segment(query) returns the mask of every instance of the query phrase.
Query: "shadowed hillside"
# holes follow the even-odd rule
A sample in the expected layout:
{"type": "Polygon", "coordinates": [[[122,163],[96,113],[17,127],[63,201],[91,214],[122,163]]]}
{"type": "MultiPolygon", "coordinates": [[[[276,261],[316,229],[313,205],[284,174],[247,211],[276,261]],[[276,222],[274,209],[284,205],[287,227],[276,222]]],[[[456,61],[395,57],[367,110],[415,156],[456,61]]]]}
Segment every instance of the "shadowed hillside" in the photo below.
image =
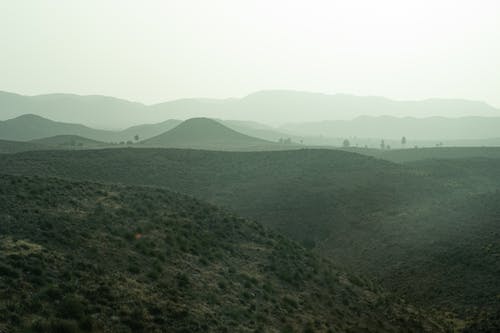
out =
{"type": "Polygon", "coordinates": [[[492,204],[484,211],[464,203],[483,201],[476,195],[500,188],[497,165],[500,160],[464,160],[463,166],[443,167],[442,162],[453,166],[454,160],[432,161],[428,164],[404,166],[362,155],[332,150],[309,150],[243,153],[156,149],[99,150],[98,151],[27,153],[12,155],[0,162],[0,167],[8,173],[37,174],[132,184],[147,184],[166,187],[193,195],[226,207],[284,233],[356,272],[373,276],[397,293],[431,308],[454,311],[466,319],[466,312],[481,305],[487,311],[497,308],[496,297],[500,290],[495,282],[499,274],[492,266],[471,264],[481,256],[479,249],[489,242],[489,233],[498,233],[497,225],[483,216],[495,216],[492,204]],[[487,288],[468,287],[470,273],[487,288]],[[463,252],[456,252],[456,244],[470,244],[469,257],[463,252]],[[451,268],[456,276],[452,279],[442,272],[451,268]],[[473,224],[477,220],[484,221],[484,226],[475,228],[473,224]],[[449,260],[443,260],[443,254],[452,254],[449,260]]]}
{"type": "Polygon", "coordinates": [[[236,217],[215,207],[185,196],[159,189],[103,185],[92,183],[71,183],[64,180],[16,177],[1,175],[0,180],[0,294],[0,329],[10,332],[24,332],[28,329],[37,332],[151,332],[156,331],[183,332],[244,332],[248,331],[291,332],[307,331],[364,332],[445,332],[429,316],[381,291],[366,280],[343,273],[326,260],[318,258],[294,243],[265,229],[258,224],[236,217]]]}
{"type": "Polygon", "coordinates": [[[30,151],[50,149],[55,149],[52,147],[50,147],[30,142],[25,142],[5,140],[0,140],[0,153],[14,153],[26,151],[30,151]]]}

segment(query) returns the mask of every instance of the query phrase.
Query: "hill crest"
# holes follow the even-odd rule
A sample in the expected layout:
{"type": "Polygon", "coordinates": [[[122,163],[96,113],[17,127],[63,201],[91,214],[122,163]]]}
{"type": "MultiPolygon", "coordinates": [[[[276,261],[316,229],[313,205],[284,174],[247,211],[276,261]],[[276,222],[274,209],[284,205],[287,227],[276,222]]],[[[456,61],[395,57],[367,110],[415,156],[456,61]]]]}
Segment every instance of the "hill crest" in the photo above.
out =
{"type": "Polygon", "coordinates": [[[265,140],[249,136],[236,131],[212,119],[199,117],[188,119],[172,129],[159,135],[142,142],[143,144],[153,146],[180,147],[192,147],[196,148],[213,146],[216,149],[219,145],[221,148],[228,147],[233,147],[267,145],[272,145],[273,143],[265,140]]]}

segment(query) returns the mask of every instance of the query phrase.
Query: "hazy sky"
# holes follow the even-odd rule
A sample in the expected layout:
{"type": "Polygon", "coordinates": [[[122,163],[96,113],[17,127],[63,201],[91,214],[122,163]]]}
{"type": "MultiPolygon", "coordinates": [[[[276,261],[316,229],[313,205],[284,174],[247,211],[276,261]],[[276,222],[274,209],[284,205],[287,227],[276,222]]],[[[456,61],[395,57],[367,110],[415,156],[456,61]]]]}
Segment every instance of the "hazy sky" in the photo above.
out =
{"type": "Polygon", "coordinates": [[[346,0],[342,1],[240,0],[138,0],[134,1],[118,0],[0,0],[0,89],[29,95],[56,92],[109,95],[150,103],[185,97],[238,97],[262,89],[292,89],[331,93],[350,93],[362,95],[381,95],[397,99],[417,99],[429,97],[455,97],[483,100],[500,107],[500,0],[346,0]]]}

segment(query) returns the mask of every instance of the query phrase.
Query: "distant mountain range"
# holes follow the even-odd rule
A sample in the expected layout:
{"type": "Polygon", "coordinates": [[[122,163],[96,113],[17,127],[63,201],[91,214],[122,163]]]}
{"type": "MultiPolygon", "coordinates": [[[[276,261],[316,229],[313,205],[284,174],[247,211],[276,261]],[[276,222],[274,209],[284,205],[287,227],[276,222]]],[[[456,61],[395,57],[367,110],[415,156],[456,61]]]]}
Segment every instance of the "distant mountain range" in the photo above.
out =
{"type": "Polygon", "coordinates": [[[442,116],[450,117],[477,116],[500,117],[500,110],[482,102],[454,99],[431,99],[419,101],[396,101],[381,97],[369,97],[337,94],[333,95],[283,90],[257,92],[242,98],[222,99],[181,99],[148,106],[143,104],[105,96],[82,96],[70,94],[55,94],[35,96],[26,96],[0,91],[0,119],[5,120],[25,114],[33,114],[66,122],[79,123],[100,128],[121,129],[139,124],[160,122],[166,119],[187,119],[195,117],[205,117],[223,119],[248,120],[277,124],[292,122],[301,122],[344,119],[352,119],[361,115],[374,116],[388,115],[393,116],[414,116],[419,117],[442,116]]]}

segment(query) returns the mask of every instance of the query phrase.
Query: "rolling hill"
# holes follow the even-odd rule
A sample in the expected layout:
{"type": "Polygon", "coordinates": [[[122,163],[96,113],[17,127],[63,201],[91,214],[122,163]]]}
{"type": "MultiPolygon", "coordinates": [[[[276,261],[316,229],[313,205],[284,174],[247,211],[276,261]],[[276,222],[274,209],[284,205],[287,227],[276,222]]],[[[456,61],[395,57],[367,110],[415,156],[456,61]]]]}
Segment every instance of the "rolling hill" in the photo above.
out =
{"type": "Polygon", "coordinates": [[[60,135],[56,136],[39,139],[33,140],[31,142],[38,144],[54,147],[73,148],[96,148],[109,146],[109,144],[102,142],[86,138],[76,135],[60,135]]]}
{"type": "Polygon", "coordinates": [[[162,133],[169,130],[178,125],[182,121],[174,120],[167,120],[160,123],[138,125],[119,131],[103,130],[91,128],[80,124],[72,123],[66,123],[55,121],[31,114],[25,114],[18,117],[4,121],[0,121],[0,139],[15,141],[28,141],[41,139],[49,137],[65,135],[73,135],[82,137],[97,141],[118,143],[122,141],[134,141],[136,135],[141,139],[146,139],[162,133]]]}
{"type": "Polygon", "coordinates": [[[109,132],[107,131],[94,129],[78,124],[58,122],[54,121],[32,114],[25,114],[18,117],[4,121],[0,121],[0,138],[5,140],[24,141],[34,140],[59,135],[76,135],[97,140],[107,141],[105,140],[109,138],[109,132]]]}
{"type": "Polygon", "coordinates": [[[445,332],[445,327],[431,315],[405,303],[376,287],[368,280],[342,272],[325,259],[321,259],[293,242],[271,232],[256,223],[236,217],[228,212],[186,196],[156,188],[120,186],[83,182],[70,182],[59,179],[30,178],[0,175],[0,317],[0,330],[11,332],[153,332],[158,331],[181,332],[299,332],[333,331],[341,332],[445,332]]]}
{"type": "Polygon", "coordinates": [[[31,175],[44,175],[118,183],[159,186],[186,193],[230,209],[247,218],[251,218],[287,235],[352,271],[375,278],[392,291],[422,306],[441,311],[451,311],[472,322],[481,317],[481,311],[490,312],[500,308],[496,295],[500,294],[500,288],[495,282],[500,275],[494,263],[496,250],[489,253],[491,261],[480,262],[485,255],[481,249],[494,241],[490,236],[498,233],[495,209],[499,195],[492,194],[488,206],[481,206],[495,189],[500,188],[500,159],[426,160],[403,165],[348,152],[331,150],[307,150],[264,152],[222,152],[170,149],[114,149],[110,150],[62,152],[57,151],[22,153],[7,157],[0,161],[0,168],[7,173],[31,175]],[[470,287],[471,275],[486,288],[470,287]],[[444,270],[453,271],[453,277],[443,274],[444,270]],[[468,248],[468,252],[458,252],[459,248],[468,248]]]}
{"type": "Polygon", "coordinates": [[[145,146],[177,148],[211,149],[216,150],[246,150],[277,149],[281,147],[276,143],[245,135],[233,130],[214,120],[206,118],[193,118],[183,122],[174,128],[164,133],[152,138],[142,141],[141,144],[145,146]]]}
{"type": "MultiPolygon", "coordinates": [[[[55,121],[31,114],[26,114],[18,117],[4,121],[0,121],[0,139],[12,141],[33,141],[49,137],[65,135],[73,135],[87,138],[97,141],[118,143],[124,141],[135,141],[135,137],[138,136],[139,140],[146,140],[164,133],[179,125],[183,121],[171,119],[157,123],[137,125],[119,131],[103,130],[96,129],[73,123],[64,123],[55,121]]],[[[224,120],[216,120],[225,126],[249,136],[254,136],[261,139],[277,142],[279,138],[284,138],[293,137],[292,135],[274,130],[270,127],[257,123],[251,122],[224,120]]],[[[293,138],[298,142],[297,136],[293,138]]]]}
{"type": "MultiPolygon", "coordinates": [[[[289,144],[285,145],[276,143],[279,138],[289,138],[289,135],[274,131],[264,125],[248,122],[226,121],[217,121],[204,118],[194,119],[187,121],[173,132],[168,132],[178,126],[183,122],[178,120],[168,120],[160,123],[135,126],[119,131],[98,130],[78,124],[58,122],[29,114],[5,121],[0,122],[0,138],[6,141],[28,141],[48,145],[54,147],[70,148],[72,146],[95,148],[109,146],[113,143],[136,142],[136,138],[142,141],[143,145],[169,147],[238,150],[289,149],[297,146],[297,144],[289,144]],[[250,134],[260,135],[267,138],[271,138],[275,143],[238,132],[231,128],[236,128],[250,134]]],[[[28,150],[25,144],[23,149],[19,143],[19,151],[11,148],[3,150],[12,152],[28,150]]],[[[33,150],[43,148],[32,146],[33,150]]]]}

